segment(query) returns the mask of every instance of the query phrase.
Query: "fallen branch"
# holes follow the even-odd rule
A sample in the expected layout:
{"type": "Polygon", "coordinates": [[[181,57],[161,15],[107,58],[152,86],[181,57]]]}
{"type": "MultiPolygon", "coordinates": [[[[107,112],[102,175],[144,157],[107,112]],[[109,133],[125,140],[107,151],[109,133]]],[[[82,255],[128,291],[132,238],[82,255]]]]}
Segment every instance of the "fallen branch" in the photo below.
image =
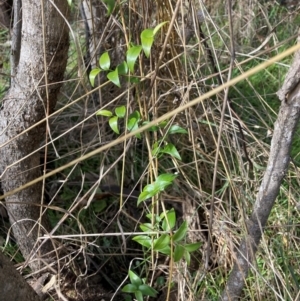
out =
{"type": "MultiPolygon", "coordinates": [[[[292,141],[300,116],[300,51],[297,51],[292,64],[288,72],[283,85],[277,94],[279,98],[282,102],[276,123],[275,124],[273,136],[271,144],[270,155],[266,171],[263,178],[251,216],[246,222],[247,234],[236,253],[234,266],[220,300],[225,301],[234,301],[240,298],[249,270],[255,258],[255,254],[270,213],[279,192],[280,186],[289,166],[292,141]]],[[[298,36],[298,44],[300,39],[298,36]]]]}

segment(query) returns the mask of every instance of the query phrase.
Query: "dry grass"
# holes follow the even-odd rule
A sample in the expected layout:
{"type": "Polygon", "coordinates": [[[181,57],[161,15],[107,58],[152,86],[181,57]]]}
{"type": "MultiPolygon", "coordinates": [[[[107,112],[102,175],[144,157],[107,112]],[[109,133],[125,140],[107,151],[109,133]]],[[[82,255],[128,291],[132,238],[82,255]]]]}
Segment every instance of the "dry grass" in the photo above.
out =
{"type": "MultiPolygon", "coordinates": [[[[126,277],[130,265],[162,293],[160,300],[165,300],[165,288],[170,280],[175,285],[170,300],[217,300],[232,266],[235,248],[245,233],[245,219],[251,211],[268,157],[270,138],[278,106],[276,95],[288,66],[287,61],[279,63],[222,93],[208,99],[168,120],[168,125],[177,124],[186,129],[189,134],[172,136],[171,140],[181,155],[182,161],[166,156],[160,158],[152,157],[151,150],[154,143],[165,136],[163,131],[142,133],[142,139],[131,138],[87,160],[82,161],[50,178],[45,185],[51,205],[69,212],[64,213],[54,208],[48,212],[55,229],[54,235],[64,235],[55,239],[68,250],[69,256],[61,261],[62,272],[76,266],[75,276],[68,281],[80,292],[82,280],[90,279],[109,291],[116,291],[126,277]],[[167,208],[175,207],[178,216],[189,221],[188,241],[203,241],[201,249],[195,253],[190,267],[183,262],[176,264],[169,260],[148,255],[124,233],[140,231],[138,225],[152,209],[148,202],[136,207],[136,200],[103,196],[100,186],[109,184],[139,190],[162,172],[179,172],[174,185],[159,196],[159,201],[164,202],[167,208]],[[207,245],[212,243],[212,251],[207,254],[207,245]],[[164,282],[159,287],[158,280],[161,276],[164,282]],[[209,218],[212,214],[211,229],[209,218]],[[227,106],[222,110],[225,100],[227,106]]],[[[66,80],[57,109],[61,110],[51,118],[50,144],[48,154],[48,169],[52,170],[86,154],[118,138],[111,130],[105,117],[98,117],[94,114],[101,108],[113,109],[123,103],[129,112],[138,110],[144,120],[152,120],[181,106],[235,76],[282,51],[292,43],[287,39],[296,33],[296,27],[291,25],[297,17],[271,1],[263,5],[257,1],[233,1],[230,21],[227,6],[221,2],[206,1],[205,5],[199,1],[182,1],[165,49],[163,47],[168,27],[164,26],[158,35],[150,59],[140,57],[137,74],[143,79],[140,84],[123,84],[121,89],[102,81],[101,87],[92,90],[86,78],[83,62],[84,46],[76,48],[74,44],[83,45],[83,24],[78,18],[73,21],[74,32],[78,32],[78,41],[72,41],[66,80]],[[232,44],[236,50],[234,63],[230,67],[232,44]],[[153,73],[157,78],[151,87],[153,73]],[[199,19],[200,10],[205,18],[199,19]]],[[[298,216],[299,182],[298,167],[291,164],[290,172],[287,176],[261,244],[252,275],[248,278],[243,300],[298,300],[299,283],[298,216]]],[[[107,24],[94,25],[102,26],[101,47],[96,56],[106,50],[111,50],[116,65],[124,54],[129,40],[138,44],[140,31],[172,18],[177,1],[153,1],[127,1],[113,18],[107,18],[107,24]]],[[[295,157],[299,150],[296,143],[293,153],[295,157]]],[[[161,206],[153,206],[154,210],[161,212],[161,206]]],[[[66,290],[61,287],[62,293],[66,295],[66,290]]]]}

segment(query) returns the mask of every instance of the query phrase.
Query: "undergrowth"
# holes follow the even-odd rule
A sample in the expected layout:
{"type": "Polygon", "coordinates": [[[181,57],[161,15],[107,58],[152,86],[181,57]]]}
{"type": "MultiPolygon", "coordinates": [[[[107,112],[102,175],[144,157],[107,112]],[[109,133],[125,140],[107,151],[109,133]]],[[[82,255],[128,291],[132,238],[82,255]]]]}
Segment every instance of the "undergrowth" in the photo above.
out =
{"type": "MultiPolygon", "coordinates": [[[[47,180],[46,189],[51,225],[57,228],[54,238],[66,248],[70,255],[64,267],[74,266],[75,284],[91,279],[107,291],[120,292],[123,287],[135,281],[135,285],[148,285],[159,293],[156,300],[186,300],[218,300],[233,264],[235,248],[245,234],[245,220],[251,212],[267,161],[272,131],[280,103],[276,95],[287,71],[291,58],[288,58],[231,87],[227,99],[225,93],[220,93],[166,120],[166,124],[119,143],[86,160],[81,160],[47,180]],[[175,234],[183,223],[187,221],[188,229],[182,244],[200,243],[196,252],[192,252],[189,266],[186,258],[175,262],[173,257],[157,252],[160,248],[142,246],[132,239],[140,233],[142,224],[155,222],[154,218],[173,209],[176,213],[175,234]],[[153,184],[160,174],[176,174],[169,186],[138,205],[138,196],[146,185],[153,184]],[[154,145],[174,144],[179,157],[170,152],[160,156],[153,152],[154,145]],[[186,130],[186,134],[167,135],[168,127],[177,126],[186,130]],[[220,124],[224,99],[228,101],[223,124],[220,124]],[[214,204],[212,229],[208,228],[212,200],[214,204]],[[218,154],[216,154],[218,135],[222,133],[218,154]],[[210,236],[213,252],[207,253],[210,236]],[[138,275],[138,280],[129,270],[138,275]],[[215,169],[217,176],[213,183],[215,169]]],[[[231,58],[230,41],[236,44],[232,78],[243,73],[292,45],[296,39],[289,39],[297,33],[298,15],[272,1],[263,4],[258,1],[233,3],[232,20],[228,18],[228,9],[224,3],[206,1],[206,6],[200,1],[182,2],[166,47],[162,50],[169,24],[164,25],[157,34],[149,58],[142,54],[138,57],[133,74],[140,82],[129,83],[122,77],[120,89],[101,73],[95,76],[95,87],[91,85],[84,60],[87,52],[82,21],[74,17],[72,27],[79,39],[71,42],[69,63],[56,114],[51,117],[51,141],[48,152],[48,170],[53,170],[123,137],[129,132],[126,124],[131,113],[139,111],[141,125],[181,106],[226,81],[231,58]],[[126,115],[119,123],[120,134],[116,134],[105,116],[95,114],[101,110],[113,112],[120,106],[126,107],[126,115]],[[230,33],[230,21],[234,32],[230,33]],[[199,18],[200,11],[204,19],[199,18]]],[[[297,300],[299,289],[298,215],[299,205],[299,135],[297,134],[293,145],[291,166],[272,212],[252,271],[247,280],[243,300],[297,300]]],[[[104,51],[110,53],[113,67],[123,62],[130,43],[141,44],[140,33],[165,21],[170,22],[176,2],[160,0],[154,3],[129,1],[118,5],[110,16],[105,16],[105,24],[93,24],[104,36],[95,38],[101,45],[95,53],[95,67],[104,51]]],[[[158,231],[153,241],[161,236],[158,231]]],[[[10,246],[5,248],[12,254],[10,246]]]]}

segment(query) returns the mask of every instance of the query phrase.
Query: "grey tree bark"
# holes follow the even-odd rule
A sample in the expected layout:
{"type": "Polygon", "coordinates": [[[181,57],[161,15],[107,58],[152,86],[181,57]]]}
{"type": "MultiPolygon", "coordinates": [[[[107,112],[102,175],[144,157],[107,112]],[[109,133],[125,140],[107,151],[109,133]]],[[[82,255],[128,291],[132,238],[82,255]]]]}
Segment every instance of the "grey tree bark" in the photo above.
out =
{"type": "MultiPolygon", "coordinates": [[[[10,89],[2,102],[0,113],[0,159],[1,183],[4,193],[19,187],[41,175],[40,156],[38,149],[47,132],[46,122],[38,126],[33,126],[54,110],[66,66],[69,42],[68,33],[68,27],[66,17],[68,13],[68,4],[66,0],[22,0],[22,28],[20,57],[13,75],[10,89]]],[[[42,215],[41,206],[35,206],[43,201],[42,187],[40,183],[6,198],[6,204],[15,237],[22,253],[32,269],[36,271],[41,268],[41,258],[52,250],[52,245],[48,242],[39,247],[37,238],[49,230],[46,217],[42,215]]]]}
{"type": "Polygon", "coordinates": [[[5,256],[1,251],[0,253],[0,292],[1,300],[10,301],[41,301],[40,297],[39,297],[24,279],[16,270],[13,265],[5,256]]]}
{"type": "MultiPolygon", "coordinates": [[[[225,301],[236,301],[240,299],[247,275],[255,259],[255,255],[266,224],[270,213],[279,192],[280,186],[288,169],[290,158],[290,153],[293,137],[300,118],[300,50],[295,55],[294,60],[287,74],[283,85],[277,94],[279,98],[282,102],[275,125],[271,144],[270,155],[266,170],[254,206],[253,211],[248,221],[246,221],[247,234],[241,243],[236,255],[234,266],[220,300],[225,301]]],[[[300,36],[297,41],[300,43],[300,36]]]]}

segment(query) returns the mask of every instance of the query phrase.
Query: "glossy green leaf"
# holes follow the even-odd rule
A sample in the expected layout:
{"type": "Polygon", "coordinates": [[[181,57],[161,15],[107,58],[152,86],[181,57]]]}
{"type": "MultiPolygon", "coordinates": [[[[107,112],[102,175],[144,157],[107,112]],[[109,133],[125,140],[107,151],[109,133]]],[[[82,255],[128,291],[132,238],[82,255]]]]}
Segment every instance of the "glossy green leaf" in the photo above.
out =
{"type": "Polygon", "coordinates": [[[141,36],[142,47],[145,54],[147,58],[150,56],[151,48],[154,40],[154,36],[153,29],[146,29],[142,31],[141,36]]]}
{"type": "Polygon", "coordinates": [[[174,261],[177,262],[183,258],[185,250],[183,246],[181,245],[176,245],[174,251],[174,261]]]}
{"type": "Polygon", "coordinates": [[[155,182],[151,184],[146,185],[143,189],[142,193],[139,196],[137,204],[138,205],[143,201],[156,195],[160,192],[165,190],[165,188],[171,184],[176,177],[176,175],[172,174],[163,174],[159,176],[158,176],[155,182]]]}
{"type": "Polygon", "coordinates": [[[115,84],[116,86],[121,87],[121,86],[118,73],[118,69],[116,68],[115,70],[110,72],[107,74],[107,78],[115,84]]]}
{"type": "MultiPolygon", "coordinates": [[[[159,223],[160,223],[162,219],[158,215],[154,214],[154,223],[158,224],[159,223]]],[[[153,214],[151,213],[147,214],[146,213],[146,217],[150,220],[152,221],[152,218],[153,214]]]]}
{"type": "Polygon", "coordinates": [[[150,223],[144,223],[140,225],[140,229],[144,232],[147,232],[154,231],[154,228],[152,224],[150,223]]]}
{"type": "Polygon", "coordinates": [[[107,15],[109,16],[112,12],[115,6],[115,0],[103,0],[103,1],[107,6],[107,15]]]}
{"type": "Polygon", "coordinates": [[[120,75],[126,75],[128,72],[128,67],[126,62],[125,61],[123,62],[117,66],[119,76],[120,75]]]}
{"type": "Polygon", "coordinates": [[[135,297],[137,301],[143,301],[143,295],[141,291],[137,290],[135,293],[135,297]]]}
{"type": "Polygon", "coordinates": [[[159,127],[163,129],[168,125],[169,121],[167,120],[165,120],[159,123],[159,127]]]}
{"type": "Polygon", "coordinates": [[[181,160],[181,157],[176,148],[173,144],[169,143],[167,145],[163,147],[163,149],[159,152],[168,154],[175,158],[179,160],[181,160]]]}
{"type": "Polygon", "coordinates": [[[153,213],[152,215],[152,213],[148,213],[147,215],[146,213],[146,218],[149,218],[147,219],[152,220],[153,213]]]}
{"type": "Polygon", "coordinates": [[[140,244],[141,245],[146,247],[147,248],[151,248],[152,244],[152,240],[149,236],[143,235],[140,235],[133,237],[132,241],[133,240],[140,244]]]}
{"type": "Polygon", "coordinates": [[[101,70],[98,68],[96,68],[92,70],[91,71],[89,74],[89,79],[92,86],[93,88],[94,86],[96,76],[100,73],[101,70]]]}
{"type": "Polygon", "coordinates": [[[156,142],[153,144],[151,155],[152,153],[152,156],[158,156],[161,150],[160,143],[158,142],[160,141],[156,142]]]}
{"type": "Polygon", "coordinates": [[[183,128],[177,125],[172,125],[168,131],[168,134],[186,134],[188,133],[187,130],[186,130],[183,128]]]}
{"type": "Polygon", "coordinates": [[[142,279],[136,274],[131,270],[129,270],[129,276],[131,284],[136,285],[137,287],[141,285],[142,283],[143,285],[142,279]]]}
{"type": "Polygon", "coordinates": [[[193,243],[184,245],[184,248],[187,250],[185,251],[191,252],[195,252],[193,251],[199,250],[199,249],[202,244],[201,242],[196,242],[198,243],[193,243]]]}
{"type": "Polygon", "coordinates": [[[187,223],[188,222],[184,221],[179,228],[175,233],[173,236],[173,242],[179,242],[183,240],[187,233],[188,227],[187,223]]]}
{"type": "Polygon", "coordinates": [[[139,286],[138,289],[144,296],[156,297],[156,296],[158,292],[154,289],[148,285],[144,284],[143,284],[139,286]]]}
{"type": "Polygon", "coordinates": [[[129,82],[132,83],[140,83],[140,79],[139,78],[134,76],[130,76],[129,78],[129,82]]]}
{"type": "MultiPolygon", "coordinates": [[[[146,130],[150,132],[158,131],[159,127],[157,126],[153,126],[149,128],[146,130]]],[[[149,123],[149,121],[145,121],[142,123],[142,127],[143,126],[149,123]]]]}
{"type": "MultiPolygon", "coordinates": [[[[127,128],[129,131],[133,131],[137,129],[138,129],[140,120],[140,113],[137,111],[135,111],[129,115],[127,124],[127,128]]],[[[141,136],[139,133],[138,137],[139,136],[138,138],[142,137],[141,136]]]]}
{"type": "Polygon", "coordinates": [[[138,205],[142,202],[154,196],[155,194],[154,192],[142,191],[139,196],[138,198],[137,205],[138,205]]]}
{"type": "Polygon", "coordinates": [[[184,253],[184,257],[187,263],[187,265],[191,265],[190,264],[191,257],[189,252],[185,251],[184,253]]]}
{"type": "Polygon", "coordinates": [[[109,70],[111,62],[110,63],[110,58],[108,52],[103,53],[100,57],[99,62],[100,68],[106,71],[109,70]]]}
{"type": "Polygon", "coordinates": [[[122,288],[122,292],[129,293],[134,293],[138,290],[138,286],[137,286],[133,284],[128,284],[126,285],[122,288]]]}
{"type": "Polygon", "coordinates": [[[106,116],[104,117],[109,117],[113,116],[113,113],[111,111],[107,110],[100,110],[95,114],[97,115],[106,116]]]}
{"type": "Polygon", "coordinates": [[[178,175],[170,174],[163,174],[159,176],[158,176],[155,182],[155,188],[161,191],[165,190],[165,188],[171,184],[177,176],[178,175]]]}
{"type": "MultiPolygon", "coordinates": [[[[168,211],[165,218],[163,219],[162,228],[165,231],[169,231],[174,228],[174,227],[176,223],[176,214],[174,208],[172,208],[172,209],[168,211]]],[[[165,215],[164,212],[163,214],[165,215]]]]}
{"type": "Polygon", "coordinates": [[[118,124],[118,117],[116,116],[114,116],[109,119],[109,124],[111,128],[116,134],[121,134],[119,133],[118,124]]]}
{"type": "Polygon", "coordinates": [[[126,59],[129,70],[133,73],[134,71],[134,66],[139,55],[142,49],[142,46],[138,45],[137,46],[133,46],[129,48],[126,55],[126,59]]]}
{"type": "Polygon", "coordinates": [[[167,280],[164,275],[157,277],[156,280],[156,286],[158,287],[162,287],[166,284],[166,280],[167,280]]]}
{"type": "Polygon", "coordinates": [[[153,35],[157,35],[156,34],[160,29],[161,27],[167,23],[167,21],[163,22],[159,24],[155,27],[153,31],[153,35]]]}
{"type": "Polygon", "coordinates": [[[155,240],[153,248],[154,250],[159,251],[169,245],[170,241],[170,236],[166,234],[162,234],[157,240],[155,240]]]}
{"type": "Polygon", "coordinates": [[[115,114],[118,116],[116,117],[123,118],[124,118],[126,113],[126,107],[124,106],[120,106],[115,109],[115,114]]]}
{"type": "Polygon", "coordinates": [[[160,253],[170,256],[171,254],[171,250],[170,245],[167,245],[167,246],[163,248],[158,250],[160,253]]]}
{"type": "Polygon", "coordinates": [[[103,200],[100,201],[102,202],[93,202],[92,205],[93,212],[98,213],[104,212],[103,211],[107,206],[107,204],[104,198],[103,200]]]}

